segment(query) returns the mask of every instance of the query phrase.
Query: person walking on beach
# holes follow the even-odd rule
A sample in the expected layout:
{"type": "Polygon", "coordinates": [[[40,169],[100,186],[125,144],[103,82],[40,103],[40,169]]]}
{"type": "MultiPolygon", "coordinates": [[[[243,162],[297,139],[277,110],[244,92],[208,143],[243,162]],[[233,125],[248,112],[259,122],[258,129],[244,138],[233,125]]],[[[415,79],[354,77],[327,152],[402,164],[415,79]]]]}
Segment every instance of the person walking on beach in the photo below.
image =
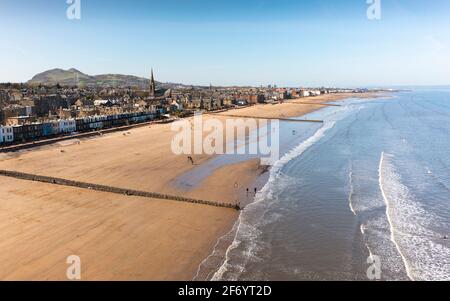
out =
{"type": "Polygon", "coordinates": [[[188,161],[193,165],[194,165],[194,161],[192,157],[193,156],[188,156],[188,161]]]}

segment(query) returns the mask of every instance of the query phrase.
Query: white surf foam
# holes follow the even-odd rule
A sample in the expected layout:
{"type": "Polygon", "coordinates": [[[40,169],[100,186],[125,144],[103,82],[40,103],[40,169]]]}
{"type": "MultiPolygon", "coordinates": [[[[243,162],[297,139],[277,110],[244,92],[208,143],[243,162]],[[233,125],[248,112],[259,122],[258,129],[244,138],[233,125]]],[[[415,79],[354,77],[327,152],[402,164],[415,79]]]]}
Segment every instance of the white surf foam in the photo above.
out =
{"type": "Polygon", "coordinates": [[[438,222],[439,218],[422,208],[408,188],[402,182],[400,177],[391,161],[393,157],[382,152],[380,163],[379,172],[379,180],[381,192],[386,205],[386,213],[391,232],[391,239],[395,245],[403,261],[408,277],[413,280],[450,280],[450,249],[442,240],[442,234],[438,233],[433,230],[438,222]]]}
{"type": "Polygon", "coordinates": [[[208,267],[209,264],[214,264],[209,262],[213,262],[215,258],[221,257],[221,252],[220,245],[230,239],[230,237],[235,237],[235,232],[236,234],[238,224],[236,222],[231,230],[227,233],[218,239],[215,245],[211,254],[206,258],[202,261],[198,267],[196,274],[193,278],[193,281],[202,280],[206,280],[210,279],[211,275],[215,271],[211,271],[206,275],[201,275],[204,270],[208,270],[208,268],[212,268],[213,267],[208,267]]]}
{"type": "Polygon", "coordinates": [[[329,130],[335,126],[335,122],[328,122],[330,123],[325,123],[323,127],[322,127],[312,136],[290,151],[286,154],[272,166],[270,176],[270,180],[275,180],[279,174],[281,170],[287,163],[301,155],[309,148],[318,141],[323,138],[324,134],[329,130]]]}
{"type": "Polygon", "coordinates": [[[382,152],[380,161],[379,170],[379,182],[382,195],[386,205],[386,214],[388,222],[390,226],[391,236],[391,240],[394,244],[403,261],[408,276],[411,280],[415,279],[412,277],[409,265],[396,239],[397,232],[396,231],[392,222],[391,213],[392,215],[392,210],[390,206],[390,203],[386,195],[385,191],[383,187],[383,166],[385,154],[386,153],[382,152]]]}
{"type": "Polygon", "coordinates": [[[233,241],[225,253],[225,260],[221,267],[216,271],[211,280],[215,281],[224,279],[226,273],[233,269],[234,271],[233,276],[226,276],[228,280],[237,280],[240,274],[245,271],[246,264],[250,259],[254,257],[259,247],[258,237],[259,235],[258,224],[253,222],[263,223],[263,219],[255,217],[255,215],[261,217],[265,214],[264,208],[268,200],[274,201],[274,187],[280,188],[278,181],[283,167],[292,160],[300,156],[313,145],[323,138],[327,131],[334,127],[335,122],[330,122],[324,124],[316,133],[293,149],[287,153],[273,165],[270,171],[269,179],[261,191],[255,196],[255,201],[246,207],[241,213],[238,220],[236,233],[233,241]],[[237,265],[232,262],[231,253],[239,247],[245,241],[247,249],[243,253],[244,259],[237,265]]]}
{"type": "Polygon", "coordinates": [[[353,206],[354,187],[353,182],[353,173],[352,166],[350,166],[349,179],[349,195],[348,200],[350,209],[352,213],[356,216],[357,214],[353,206]]]}
{"type": "MultiPolygon", "coordinates": [[[[368,243],[366,241],[365,245],[369,253],[369,257],[372,261],[374,259],[374,255],[368,243]]],[[[360,230],[362,235],[365,235],[365,225],[361,224],[360,226],[360,230]]]]}

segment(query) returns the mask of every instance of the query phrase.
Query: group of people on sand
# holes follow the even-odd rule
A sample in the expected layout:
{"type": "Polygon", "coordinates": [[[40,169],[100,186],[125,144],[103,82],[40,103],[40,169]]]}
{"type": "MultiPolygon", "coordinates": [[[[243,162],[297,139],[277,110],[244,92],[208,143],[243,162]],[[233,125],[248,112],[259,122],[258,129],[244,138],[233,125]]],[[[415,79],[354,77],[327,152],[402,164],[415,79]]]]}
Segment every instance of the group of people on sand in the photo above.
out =
{"type": "MultiPolygon", "coordinates": [[[[257,188],[254,188],[254,194],[256,197],[257,192],[257,188]]],[[[247,195],[248,196],[250,192],[249,188],[246,189],[247,195]]]]}

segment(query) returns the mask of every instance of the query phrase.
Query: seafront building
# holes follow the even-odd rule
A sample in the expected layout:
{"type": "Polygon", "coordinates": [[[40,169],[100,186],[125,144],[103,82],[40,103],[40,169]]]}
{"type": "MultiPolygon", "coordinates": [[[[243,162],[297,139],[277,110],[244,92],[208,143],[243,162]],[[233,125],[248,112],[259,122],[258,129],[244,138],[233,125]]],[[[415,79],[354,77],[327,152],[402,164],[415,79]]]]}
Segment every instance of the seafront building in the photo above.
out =
{"type": "Polygon", "coordinates": [[[350,92],[355,90],[292,88],[279,88],[275,85],[271,85],[266,88],[262,87],[215,87],[211,85],[207,87],[179,85],[168,86],[155,81],[153,69],[152,68],[148,86],[143,89],[136,87],[73,87],[56,85],[52,86],[35,86],[24,84],[0,84],[0,145],[8,145],[14,143],[20,143],[75,133],[94,131],[144,122],[164,118],[170,116],[179,117],[188,116],[199,110],[211,111],[243,106],[279,102],[293,98],[315,96],[327,93],[350,92]]]}
{"type": "Polygon", "coordinates": [[[14,139],[13,128],[10,126],[4,126],[6,127],[0,126],[0,143],[10,143],[14,141],[14,139]]]}

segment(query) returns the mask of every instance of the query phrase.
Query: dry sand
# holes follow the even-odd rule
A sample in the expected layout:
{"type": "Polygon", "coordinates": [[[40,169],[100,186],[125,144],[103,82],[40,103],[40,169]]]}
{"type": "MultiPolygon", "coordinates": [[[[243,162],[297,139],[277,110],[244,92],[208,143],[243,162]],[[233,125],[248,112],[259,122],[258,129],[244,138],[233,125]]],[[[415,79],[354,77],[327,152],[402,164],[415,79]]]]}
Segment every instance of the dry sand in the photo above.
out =
{"type": "Polygon", "coordinates": [[[261,104],[229,112],[222,113],[222,115],[232,114],[236,116],[255,116],[269,118],[285,118],[302,116],[315,110],[323,108],[323,103],[329,103],[353,97],[366,98],[374,97],[374,93],[362,93],[358,94],[348,93],[342,93],[340,94],[331,94],[314,97],[310,97],[292,100],[279,104],[278,103],[273,105],[261,104]],[[303,102],[308,104],[298,104],[303,102]],[[313,104],[317,102],[317,106],[313,104]]]}
{"type": "Polygon", "coordinates": [[[80,255],[81,261],[82,280],[190,280],[200,261],[209,255],[212,242],[227,232],[238,215],[234,210],[176,202],[138,198],[24,181],[2,177],[0,188],[0,280],[66,280],[67,256],[80,255]]]}
{"type": "MultiPolygon", "coordinates": [[[[67,255],[80,255],[82,262],[82,276],[84,280],[191,280],[200,262],[209,255],[218,237],[230,230],[238,215],[235,210],[167,201],[124,196],[0,177],[0,279],[30,280],[52,279],[64,281],[67,255]]],[[[62,143],[0,157],[0,169],[12,170],[140,190],[187,195],[203,199],[234,202],[237,194],[232,184],[238,179],[242,189],[249,187],[260,172],[259,162],[254,160],[217,169],[200,185],[186,194],[172,185],[174,179],[195,167],[190,164],[185,156],[175,156],[170,149],[173,135],[170,124],[141,127],[124,132],[108,134],[102,137],[62,143]]],[[[258,105],[225,113],[277,118],[299,116],[321,108],[322,106],[284,103],[273,105],[258,105]]],[[[303,99],[301,101],[322,103],[352,97],[351,93],[303,99]]],[[[211,156],[194,156],[196,167],[212,157],[211,156]]],[[[374,96],[359,94],[355,97],[365,97],[374,96]]]]}

